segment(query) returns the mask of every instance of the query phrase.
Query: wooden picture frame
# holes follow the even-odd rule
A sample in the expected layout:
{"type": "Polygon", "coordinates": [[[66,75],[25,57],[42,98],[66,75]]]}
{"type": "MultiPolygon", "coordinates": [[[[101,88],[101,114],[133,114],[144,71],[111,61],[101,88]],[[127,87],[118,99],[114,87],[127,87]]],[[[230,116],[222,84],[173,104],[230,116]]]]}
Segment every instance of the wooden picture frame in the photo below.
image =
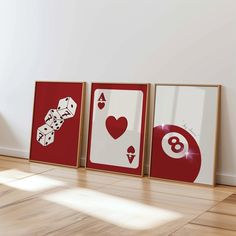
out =
{"type": "Polygon", "coordinates": [[[31,136],[30,155],[29,161],[57,165],[78,168],[79,166],[79,160],[81,149],[81,136],[83,127],[84,105],[85,88],[86,84],[85,82],[63,82],[41,81],[35,81],[35,89],[31,136]]]}
{"type": "Polygon", "coordinates": [[[152,142],[151,152],[149,177],[204,185],[215,186],[215,173],[218,142],[221,88],[221,85],[202,85],[180,84],[155,84],[155,96],[153,120],[152,142]]]}
{"type": "Polygon", "coordinates": [[[150,84],[136,84],[114,83],[92,83],[91,90],[90,112],[89,123],[88,144],[87,151],[86,168],[104,171],[121,173],[131,175],[142,176],[143,174],[144,157],[146,125],[149,90],[150,84]]]}

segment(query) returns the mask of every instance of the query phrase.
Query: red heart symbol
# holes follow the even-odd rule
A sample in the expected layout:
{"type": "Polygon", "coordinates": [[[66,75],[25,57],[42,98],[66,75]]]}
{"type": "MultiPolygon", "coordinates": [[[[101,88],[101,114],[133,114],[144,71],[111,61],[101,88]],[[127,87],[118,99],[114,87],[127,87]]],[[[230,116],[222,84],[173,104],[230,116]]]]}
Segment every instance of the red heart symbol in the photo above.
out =
{"type": "Polygon", "coordinates": [[[103,102],[98,102],[98,105],[99,109],[103,109],[105,105],[105,103],[103,102]]]}
{"type": "Polygon", "coordinates": [[[126,131],[128,123],[127,119],[125,117],[121,117],[118,119],[117,119],[113,116],[109,116],[106,120],[106,127],[109,134],[115,139],[119,138],[122,134],[126,131]]]}
{"type": "Polygon", "coordinates": [[[134,154],[135,152],[135,148],[133,146],[129,146],[129,148],[127,150],[128,153],[130,153],[134,154]]]}

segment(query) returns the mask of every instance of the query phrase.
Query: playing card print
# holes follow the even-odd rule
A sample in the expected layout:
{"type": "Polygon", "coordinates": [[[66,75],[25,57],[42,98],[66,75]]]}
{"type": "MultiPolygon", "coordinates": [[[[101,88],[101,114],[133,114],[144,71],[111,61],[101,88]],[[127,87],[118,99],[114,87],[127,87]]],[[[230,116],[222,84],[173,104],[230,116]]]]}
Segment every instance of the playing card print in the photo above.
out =
{"type": "Polygon", "coordinates": [[[93,83],[92,86],[90,112],[89,136],[87,161],[86,166],[89,168],[97,169],[141,175],[142,171],[144,144],[147,98],[149,85],[145,84],[117,84],[93,83]]]}
{"type": "Polygon", "coordinates": [[[33,161],[77,167],[78,165],[78,159],[80,151],[81,127],[81,119],[83,115],[83,96],[85,83],[70,82],[36,82],[35,89],[35,95],[33,117],[31,142],[30,155],[30,160],[33,161]]]}
{"type": "Polygon", "coordinates": [[[152,142],[151,162],[150,171],[150,176],[160,178],[201,184],[214,185],[214,174],[216,142],[216,130],[218,119],[218,112],[219,96],[220,86],[201,85],[197,86],[185,85],[156,85],[155,109],[152,142]]]}

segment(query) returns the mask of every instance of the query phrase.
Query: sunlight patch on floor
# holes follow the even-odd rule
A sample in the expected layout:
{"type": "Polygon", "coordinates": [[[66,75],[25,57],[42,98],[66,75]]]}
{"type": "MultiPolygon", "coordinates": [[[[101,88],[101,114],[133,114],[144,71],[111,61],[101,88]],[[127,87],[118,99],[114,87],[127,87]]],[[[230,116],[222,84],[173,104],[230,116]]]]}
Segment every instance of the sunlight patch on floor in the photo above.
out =
{"type": "Polygon", "coordinates": [[[0,183],[4,183],[12,181],[32,175],[32,173],[22,171],[15,169],[6,169],[8,170],[4,170],[0,171],[0,183]]]}
{"type": "Polygon", "coordinates": [[[118,226],[121,227],[134,230],[144,230],[160,226],[170,222],[178,219],[182,217],[182,215],[176,212],[155,207],[143,204],[138,202],[107,194],[103,193],[93,190],[82,188],[73,188],[73,189],[61,191],[56,193],[45,195],[44,194],[43,199],[59,204],[84,213],[91,216],[118,226]]]}
{"type": "Polygon", "coordinates": [[[27,178],[22,179],[11,182],[7,182],[3,184],[20,190],[32,192],[40,191],[56,187],[63,186],[65,185],[65,183],[61,181],[56,180],[46,177],[38,175],[34,175],[27,178]]]}

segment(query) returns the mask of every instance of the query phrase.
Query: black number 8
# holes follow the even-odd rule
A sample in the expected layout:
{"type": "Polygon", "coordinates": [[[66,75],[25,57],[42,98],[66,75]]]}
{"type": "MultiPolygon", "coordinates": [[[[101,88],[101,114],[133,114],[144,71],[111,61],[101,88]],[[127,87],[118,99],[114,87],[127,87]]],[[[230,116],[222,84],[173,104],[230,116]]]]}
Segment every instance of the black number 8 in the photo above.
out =
{"type": "Polygon", "coordinates": [[[169,145],[171,146],[171,150],[175,153],[179,153],[183,151],[184,149],[184,144],[181,142],[180,141],[178,137],[176,136],[172,136],[174,137],[170,137],[168,140],[169,145]]]}

